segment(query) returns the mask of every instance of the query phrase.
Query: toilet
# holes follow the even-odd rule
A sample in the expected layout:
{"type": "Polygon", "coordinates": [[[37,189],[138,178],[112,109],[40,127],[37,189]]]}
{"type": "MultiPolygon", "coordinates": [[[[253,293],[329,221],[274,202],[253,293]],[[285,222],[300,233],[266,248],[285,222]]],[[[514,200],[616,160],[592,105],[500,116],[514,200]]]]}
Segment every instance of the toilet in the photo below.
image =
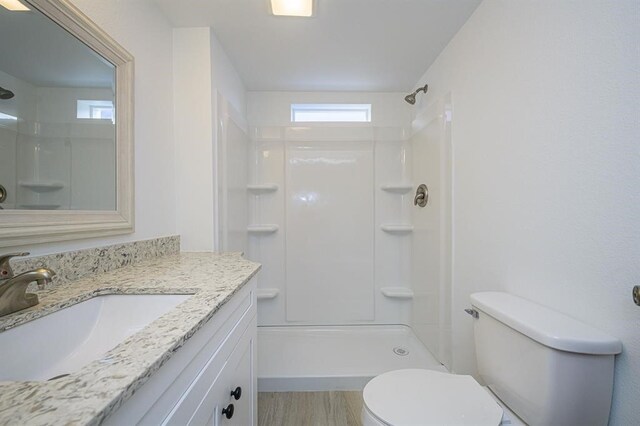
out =
{"type": "Polygon", "coordinates": [[[390,371],[373,378],[363,389],[362,422],[364,426],[494,425],[607,425],[612,397],[615,355],[621,352],[623,346],[619,340],[561,313],[513,295],[501,292],[482,292],[471,295],[477,365],[479,376],[487,386],[481,386],[473,377],[422,369],[410,369],[390,371]]]}

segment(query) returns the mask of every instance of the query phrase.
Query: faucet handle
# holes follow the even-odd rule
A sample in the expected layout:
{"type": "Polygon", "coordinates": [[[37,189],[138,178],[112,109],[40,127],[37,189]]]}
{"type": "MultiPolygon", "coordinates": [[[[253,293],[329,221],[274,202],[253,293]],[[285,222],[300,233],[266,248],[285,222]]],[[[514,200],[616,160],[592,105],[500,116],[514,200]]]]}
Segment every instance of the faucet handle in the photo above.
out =
{"type": "Polygon", "coordinates": [[[16,253],[11,253],[3,255],[0,255],[0,279],[4,279],[13,278],[14,274],[9,261],[14,257],[22,257],[27,256],[31,253],[27,252],[20,252],[16,253]]]}

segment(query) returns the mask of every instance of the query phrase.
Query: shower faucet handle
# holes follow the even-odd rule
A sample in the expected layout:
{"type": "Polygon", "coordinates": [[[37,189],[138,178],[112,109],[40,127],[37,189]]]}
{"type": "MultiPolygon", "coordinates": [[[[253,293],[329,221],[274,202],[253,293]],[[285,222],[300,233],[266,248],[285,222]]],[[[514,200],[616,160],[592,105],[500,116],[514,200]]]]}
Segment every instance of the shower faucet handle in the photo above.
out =
{"type": "Polygon", "coordinates": [[[427,205],[429,197],[429,193],[428,188],[425,184],[420,184],[416,190],[416,194],[414,200],[414,204],[415,206],[424,207],[427,205]]]}

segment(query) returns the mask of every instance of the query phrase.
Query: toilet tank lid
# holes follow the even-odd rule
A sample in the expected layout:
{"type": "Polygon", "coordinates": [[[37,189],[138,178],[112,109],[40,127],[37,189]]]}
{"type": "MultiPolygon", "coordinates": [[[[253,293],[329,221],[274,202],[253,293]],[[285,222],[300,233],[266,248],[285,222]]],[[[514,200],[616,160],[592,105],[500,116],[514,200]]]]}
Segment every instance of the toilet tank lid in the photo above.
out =
{"type": "Polygon", "coordinates": [[[577,320],[551,309],[528,300],[503,292],[480,292],[471,295],[472,305],[476,308],[517,331],[548,347],[569,352],[599,355],[608,355],[617,354],[622,351],[622,344],[620,340],[577,320]]]}

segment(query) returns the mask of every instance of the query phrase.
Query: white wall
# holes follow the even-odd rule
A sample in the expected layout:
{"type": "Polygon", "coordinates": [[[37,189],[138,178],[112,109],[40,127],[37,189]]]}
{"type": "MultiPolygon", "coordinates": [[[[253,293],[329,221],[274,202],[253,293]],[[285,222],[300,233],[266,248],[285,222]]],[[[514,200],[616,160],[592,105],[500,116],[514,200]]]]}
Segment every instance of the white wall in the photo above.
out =
{"type": "Polygon", "coordinates": [[[631,302],[631,288],[640,278],[640,190],[640,152],[638,148],[640,129],[640,24],[640,9],[637,1],[529,1],[485,0],[418,83],[429,83],[430,91],[420,106],[451,92],[453,100],[452,140],[454,153],[453,368],[459,373],[475,373],[471,318],[462,312],[469,304],[469,293],[482,290],[504,290],[551,307],[622,339],[625,351],[617,359],[612,424],[636,424],[640,415],[637,403],[640,398],[640,309],[631,302]]]}
{"type": "Polygon", "coordinates": [[[242,117],[246,117],[246,90],[240,77],[216,36],[213,30],[210,33],[210,43],[212,63],[211,73],[212,85],[242,117]]]}
{"type": "Polygon", "coordinates": [[[24,247],[34,254],[41,254],[165,236],[176,234],[176,188],[174,174],[174,154],[172,108],[172,30],[169,23],[151,0],[119,1],[72,0],[74,4],[78,7],[123,46],[135,56],[135,140],[136,232],[132,234],[107,238],[75,241],[24,247]]]}
{"type": "Polygon", "coordinates": [[[173,42],[174,78],[173,84],[174,98],[174,135],[176,147],[176,181],[178,189],[176,202],[179,207],[177,213],[178,231],[181,236],[181,248],[187,251],[212,251],[214,246],[214,232],[213,145],[213,122],[210,43],[210,28],[180,28],[174,30],[173,42]]]}
{"type": "MultiPolygon", "coordinates": [[[[221,123],[233,116],[239,121],[243,121],[246,109],[244,87],[236,71],[210,28],[198,28],[178,28],[174,30],[173,44],[174,56],[174,77],[173,81],[176,159],[176,179],[178,190],[176,199],[178,204],[177,227],[181,237],[181,247],[183,251],[211,251],[219,249],[220,229],[218,213],[223,207],[224,188],[225,182],[218,182],[224,172],[220,166],[219,155],[224,155],[223,143],[220,139],[230,133],[220,130],[221,123]],[[228,102],[230,107],[220,108],[228,102]]],[[[246,164],[247,159],[245,155],[242,160],[246,164]]]]}

